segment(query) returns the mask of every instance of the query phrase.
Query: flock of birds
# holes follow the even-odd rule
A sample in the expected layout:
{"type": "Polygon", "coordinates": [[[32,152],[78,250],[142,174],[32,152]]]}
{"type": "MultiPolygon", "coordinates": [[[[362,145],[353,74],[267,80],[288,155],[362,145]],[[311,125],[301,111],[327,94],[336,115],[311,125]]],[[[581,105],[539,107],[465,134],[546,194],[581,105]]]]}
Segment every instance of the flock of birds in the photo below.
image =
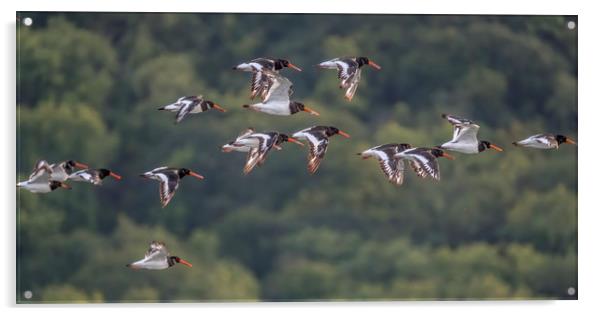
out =
{"type": "MultiPolygon", "coordinates": [[[[389,182],[398,186],[403,183],[405,166],[406,161],[418,176],[423,178],[430,177],[436,180],[440,179],[438,158],[455,159],[444,150],[468,154],[477,154],[489,149],[501,152],[503,148],[488,141],[478,139],[477,134],[480,127],[474,121],[443,113],[443,118],[448,120],[453,127],[453,136],[451,140],[441,145],[430,147],[415,147],[406,143],[393,143],[380,145],[358,153],[363,159],[376,158],[389,182]]],[[[304,146],[303,140],[309,145],[307,170],[312,174],[316,172],[327,151],[330,136],[339,135],[350,139],[350,135],[334,126],[312,126],[289,135],[273,131],[257,132],[252,127],[244,131],[235,139],[222,146],[222,152],[239,152],[248,153],[242,173],[248,174],[256,167],[265,163],[268,153],[273,149],[282,150],[281,144],[289,142],[304,146]]],[[[291,81],[278,72],[285,68],[303,71],[286,59],[258,58],[238,65],[232,69],[251,73],[251,99],[260,98],[261,102],[242,106],[248,109],[273,115],[287,116],[302,112],[317,116],[319,113],[300,102],[290,100],[293,93],[291,81]]],[[[71,189],[65,181],[78,181],[100,185],[108,175],[120,181],[121,176],[108,169],[93,169],[84,164],[71,160],[53,164],[42,160],[36,163],[28,180],[20,182],[16,186],[34,193],[49,193],[58,188],[71,189]],[[76,171],[75,167],[83,170],[76,171]]],[[[339,88],[345,90],[345,97],[349,102],[353,99],[361,78],[361,68],[367,65],[379,71],[382,67],[366,57],[345,57],[332,59],[318,64],[320,68],[338,70],[339,88]]],[[[159,191],[162,208],[167,206],[177,190],[180,180],[187,175],[203,180],[203,176],[186,168],[172,168],[163,166],[139,175],[140,177],[160,181],[159,191]]],[[[191,267],[190,263],[176,256],[171,256],[163,242],[153,241],[143,259],[126,265],[134,269],[165,269],[178,263],[191,267]]],[[[173,103],[159,108],[159,110],[176,112],[176,125],[190,114],[205,112],[214,109],[221,112],[227,111],[219,105],[200,96],[184,96],[173,103]]],[[[563,135],[547,134],[537,134],[513,143],[516,146],[543,149],[558,149],[562,143],[577,144],[574,140],[563,135]]]]}

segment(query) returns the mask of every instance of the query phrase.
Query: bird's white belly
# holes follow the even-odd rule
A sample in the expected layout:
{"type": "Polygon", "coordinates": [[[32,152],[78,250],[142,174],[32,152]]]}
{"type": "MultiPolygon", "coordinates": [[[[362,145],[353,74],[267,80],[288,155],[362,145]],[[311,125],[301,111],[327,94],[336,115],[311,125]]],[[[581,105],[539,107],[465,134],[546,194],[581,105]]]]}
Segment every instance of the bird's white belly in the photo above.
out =
{"type": "Polygon", "coordinates": [[[255,103],[254,108],[262,112],[273,115],[287,116],[291,114],[288,103],[284,103],[282,102],[280,103],[262,103],[256,104],[255,103]]]}
{"type": "Polygon", "coordinates": [[[160,261],[152,260],[154,261],[147,261],[143,260],[138,261],[131,264],[131,266],[138,269],[159,270],[165,269],[169,267],[169,266],[166,260],[160,261]]]}
{"type": "Polygon", "coordinates": [[[519,145],[526,147],[541,149],[552,149],[557,147],[553,146],[543,143],[533,140],[526,140],[524,141],[518,142],[519,145]]]}
{"type": "Polygon", "coordinates": [[[67,180],[68,176],[64,171],[60,170],[60,171],[55,169],[51,175],[50,176],[50,180],[61,181],[61,182],[67,180]]]}
{"type": "Polygon", "coordinates": [[[478,148],[478,143],[471,143],[453,142],[449,142],[442,145],[440,146],[443,148],[449,150],[466,154],[475,154],[479,153],[478,148]]]}
{"type": "Polygon", "coordinates": [[[29,183],[24,186],[26,189],[33,193],[48,193],[52,191],[47,183],[29,183]]]}

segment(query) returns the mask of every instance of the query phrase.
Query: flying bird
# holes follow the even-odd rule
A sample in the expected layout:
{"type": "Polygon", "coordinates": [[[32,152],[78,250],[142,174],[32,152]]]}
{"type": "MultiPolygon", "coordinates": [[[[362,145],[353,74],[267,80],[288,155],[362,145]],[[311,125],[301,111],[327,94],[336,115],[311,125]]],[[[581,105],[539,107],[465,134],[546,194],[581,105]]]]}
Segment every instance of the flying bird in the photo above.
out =
{"type": "Polygon", "coordinates": [[[301,140],[305,140],[309,143],[308,162],[308,171],[312,174],[316,172],[327,151],[329,141],[329,137],[337,134],[346,138],[350,138],[350,135],[332,126],[313,126],[294,133],[291,137],[301,140]]]}
{"type": "Polygon", "coordinates": [[[244,132],[235,140],[230,142],[222,147],[223,152],[239,151],[242,152],[248,152],[245,166],[243,170],[244,174],[249,174],[256,165],[260,165],[264,163],[270,150],[273,148],[280,148],[279,145],[284,142],[291,142],[303,146],[303,144],[295,139],[279,132],[255,132],[250,128],[244,132]]]}
{"type": "Polygon", "coordinates": [[[251,99],[254,99],[258,94],[265,102],[265,98],[269,90],[271,82],[267,76],[263,71],[266,70],[277,72],[284,68],[290,68],[299,71],[303,71],[288,60],[282,59],[258,58],[249,62],[245,62],[233,67],[233,69],[248,72],[252,72],[251,87],[251,99]]]}
{"type": "Polygon", "coordinates": [[[188,267],[192,267],[192,264],[185,260],[177,256],[171,256],[164,243],[157,241],[152,241],[143,259],[137,261],[126,265],[126,267],[133,269],[163,270],[173,266],[177,263],[183,264],[188,267]]]}
{"type": "Polygon", "coordinates": [[[208,100],[204,100],[203,95],[197,96],[187,96],[179,98],[176,102],[158,108],[158,110],[163,110],[172,112],[176,112],[176,124],[180,122],[189,114],[194,114],[209,111],[207,110],[213,109],[217,110],[221,112],[226,112],[226,110],[219,105],[213,102],[208,100]]]}
{"type": "Polygon", "coordinates": [[[50,178],[52,180],[62,182],[67,180],[69,176],[75,171],[75,168],[85,169],[89,168],[88,165],[72,160],[68,160],[62,162],[53,164],[49,166],[52,171],[50,178]]]}
{"type": "Polygon", "coordinates": [[[17,187],[23,188],[33,193],[48,193],[58,188],[71,189],[70,186],[62,182],[50,179],[53,172],[49,164],[45,160],[41,160],[36,163],[33,169],[31,174],[27,180],[18,183],[17,187]]]}
{"type": "Polygon", "coordinates": [[[121,176],[107,169],[102,168],[100,169],[86,169],[78,171],[72,174],[68,178],[68,180],[79,182],[86,182],[91,183],[95,185],[101,185],[105,177],[110,176],[117,180],[121,180],[121,176]]]}
{"type": "Polygon", "coordinates": [[[274,71],[264,70],[263,72],[267,77],[270,83],[270,87],[265,98],[262,102],[249,105],[247,103],[242,107],[273,115],[286,116],[295,114],[301,111],[307,112],[313,115],[318,115],[320,114],[302,103],[295,101],[291,101],[290,98],[293,92],[292,87],[292,82],[274,71]]]}
{"type": "Polygon", "coordinates": [[[552,134],[536,134],[520,141],[515,142],[511,143],[516,146],[523,147],[527,147],[541,149],[558,149],[560,144],[567,143],[577,145],[576,141],[570,138],[560,134],[556,135],[552,134]]]}
{"type": "Polygon", "coordinates": [[[171,168],[163,166],[141,174],[140,176],[145,178],[160,181],[159,191],[162,207],[165,207],[173,197],[179,185],[180,179],[188,175],[195,177],[202,180],[204,177],[186,168],[171,168]]]}
{"type": "Polygon", "coordinates": [[[444,149],[467,154],[476,154],[484,151],[487,149],[493,149],[500,152],[504,150],[502,148],[486,140],[477,140],[477,134],[480,126],[474,123],[473,121],[458,117],[446,114],[442,114],[443,118],[447,119],[454,129],[452,140],[438,146],[444,149]]]}
{"type": "Polygon", "coordinates": [[[318,67],[326,69],[337,69],[338,73],[338,77],[341,81],[339,88],[345,89],[345,98],[349,101],[351,101],[359,84],[361,76],[361,66],[368,65],[374,69],[381,70],[380,66],[366,57],[344,57],[340,58],[336,58],[319,63],[318,67]]]}
{"type": "Polygon", "coordinates": [[[413,147],[409,144],[405,143],[396,144],[390,143],[392,144],[385,144],[370,148],[358,154],[364,159],[368,159],[371,157],[378,159],[381,169],[390,183],[398,186],[403,185],[405,164],[403,159],[395,157],[395,154],[402,152],[413,147]]]}
{"type": "Polygon", "coordinates": [[[439,182],[440,178],[439,165],[436,158],[444,157],[453,161],[454,157],[446,153],[442,150],[438,148],[425,148],[422,147],[418,148],[410,148],[394,155],[393,157],[408,160],[417,175],[423,178],[430,176],[439,182]]]}

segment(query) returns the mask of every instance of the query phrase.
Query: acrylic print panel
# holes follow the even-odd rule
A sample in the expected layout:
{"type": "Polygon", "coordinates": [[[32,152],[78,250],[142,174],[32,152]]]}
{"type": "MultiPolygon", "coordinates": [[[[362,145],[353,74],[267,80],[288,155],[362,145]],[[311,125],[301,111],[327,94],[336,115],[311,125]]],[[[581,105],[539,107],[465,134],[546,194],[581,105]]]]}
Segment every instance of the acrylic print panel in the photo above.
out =
{"type": "Polygon", "coordinates": [[[18,57],[17,206],[17,303],[267,301],[366,300],[577,299],[577,16],[361,15],[314,14],[208,14],[19,12],[16,28],[18,57]]]}

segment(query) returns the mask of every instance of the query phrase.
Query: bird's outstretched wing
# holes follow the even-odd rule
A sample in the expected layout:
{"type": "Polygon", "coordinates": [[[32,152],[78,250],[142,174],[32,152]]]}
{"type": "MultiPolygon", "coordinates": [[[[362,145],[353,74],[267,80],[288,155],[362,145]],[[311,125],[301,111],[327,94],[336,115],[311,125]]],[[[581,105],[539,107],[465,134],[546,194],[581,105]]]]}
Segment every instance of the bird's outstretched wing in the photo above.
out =
{"type": "Polygon", "coordinates": [[[149,248],[145,254],[145,259],[151,260],[158,257],[169,256],[169,253],[164,243],[159,241],[152,241],[149,246],[149,248]]]}
{"type": "Polygon", "coordinates": [[[177,174],[173,173],[157,173],[156,175],[160,180],[159,192],[160,196],[160,200],[163,208],[167,205],[173,197],[179,185],[179,178],[177,174]]]}
{"type": "Polygon", "coordinates": [[[33,169],[32,172],[29,177],[29,181],[34,182],[44,180],[40,178],[49,178],[46,181],[50,178],[50,174],[53,172],[51,166],[44,160],[40,160],[35,164],[33,169]]]}
{"type": "Polygon", "coordinates": [[[308,132],[305,133],[309,146],[308,159],[308,163],[307,167],[309,172],[313,174],[316,172],[319,166],[327,151],[329,141],[328,137],[314,133],[308,132]]]}
{"type": "Polygon", "coordinates": [[[454,125],[454,137],[451,142],[466,143],[478,143],[477,136],[478,131],[481,126],[474,124],[470,124],[462,125],[454,125]]]}
{"type": "Polygon", "coordinates": [[[292,94],[292,82],[285,77],[273,71],[265,70],[263,72],[267,75],[271,83],[271,85],[263,101],[264,102],[271,102],[269,101],[278,102],[290,102],[290,97],[292,94]]]}

